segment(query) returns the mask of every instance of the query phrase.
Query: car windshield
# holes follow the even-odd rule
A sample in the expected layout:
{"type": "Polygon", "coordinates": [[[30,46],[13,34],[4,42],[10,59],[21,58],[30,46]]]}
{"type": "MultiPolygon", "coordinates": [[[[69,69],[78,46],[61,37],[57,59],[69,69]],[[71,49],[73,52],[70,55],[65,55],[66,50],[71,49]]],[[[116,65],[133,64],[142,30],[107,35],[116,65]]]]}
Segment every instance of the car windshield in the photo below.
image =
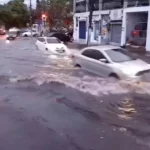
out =
{"type": "Polygon", "coordinates": [[[110,50],[106,50],[106,53],[110,58],[113,62],[123,62],[135,60],[136,59],[129,54],[129,53],[122,49],[112,49],[110,50]]]}
{"type": "Polygon", "coordinates": [[[57,39],[47,39],[47,43],[59,43],[61,42],[57,39]]]}

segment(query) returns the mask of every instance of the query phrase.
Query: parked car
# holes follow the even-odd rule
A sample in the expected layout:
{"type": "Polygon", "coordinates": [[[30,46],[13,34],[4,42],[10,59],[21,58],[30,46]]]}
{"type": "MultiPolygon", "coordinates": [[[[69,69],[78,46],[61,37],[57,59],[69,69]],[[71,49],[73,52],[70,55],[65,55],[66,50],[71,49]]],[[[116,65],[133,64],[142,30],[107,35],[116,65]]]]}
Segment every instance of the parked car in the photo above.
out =
{"type": "Polygon", "coordinates": [[[70,41],[73,41],[73,30],[71,31],[66,32],[66,35],[70,37],[70,41]]]}
{"type": "Polygon", "coordinates": [[[69,53],[68,49],[61,41],[54,37],[39,37],[36,42],[36,45],[39,50],[45,50],[49,52],[51,54],[66,55],[70,54],[69,53]]]}
{"type": "Polygon", "coordinates": [[[36,30],[32,30],[32,33],[31,30],[28,31],[23,33],[22,32],[22,36],[26,37],[30,37],[32,34],[33,37],[37,37],[39,34],[36,30]]]}
{"type": "Polygon", "coordinates": [[[101,76],[106,77],[108,76],[120,79],[138,79],[144,74],[148,72],[150,72],[150,65],[143,61],[139,59],[132,57],[132,55],[125,50],[115,46],[107,45],[103,45],[105,46],[97,46],[84,48],[81,52],[73,55],[72,58],[74,66],[80,67],[84,69],[94,73],[101,76]]]}
{"type": "Polygon", "coordinates": [[[15,33],[16,31],[17,36],[20,35],[20,29],[15,27],[12,28],[11,29],[10,27],[9,32],[14,32],[15,33]]]}
{"type": "Polygon", "coordinates": [[[61,41],[65,43],[68,42],[72,41],[71,40],[71,38],[67,35],[63,33],[59,32],[54,32],[50,33],[46,36],[51,37],[55,37],[61,41]]]}
{"type": "Polygon", "coordinates": [[[6,35],[6,39],[8,40],[12,40],[16,39],[17,35],[17,33],[13,31],[8,31],[8,33],[6,35]]]}
{"type": "Polygon", "coordinates": [[[0,28],[0,35],[5,35],[6,34],[6,30],[2,28],[0,28]]]}
{"type": "Polygon", "coordinates": [[[28,32],[30,30],[26,28],[22,28],[24,29],[20,29],[20,34],[25,33],[23,32],[28,32]]]}

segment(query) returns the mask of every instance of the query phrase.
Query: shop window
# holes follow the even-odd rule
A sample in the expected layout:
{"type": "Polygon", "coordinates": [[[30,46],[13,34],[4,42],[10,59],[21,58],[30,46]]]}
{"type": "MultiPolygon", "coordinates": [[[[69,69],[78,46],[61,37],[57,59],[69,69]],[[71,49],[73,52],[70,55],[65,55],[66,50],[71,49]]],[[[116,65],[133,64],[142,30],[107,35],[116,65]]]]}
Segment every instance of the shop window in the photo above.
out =
{"type": "Polygon", "coordinates": [[[147,6],[149,5],[149,0],[127,0],[128,3],[128,7],[134,7],[147,6]]]}
{"type": "Polygon", "coordinates": [[[90,7],[93,6],[92,9],[94,11],[99,10],[99,0],[89,0],[88,10],[90,11],[90,7]]]}
{"type": "Polygon", "coordinates": [[[80,1],[82,2],[77,2],[76,5],[76,13],[86,12],[86,1],[80,1]]]}
{"type": "Polygon", "coordinates": [[[124,0],[110,0],[112,1],[108,0],[104,0],[102,4],[102,9],[105,10],[114,9],[119,8],[123,8],[123,6],[124,0]]]}

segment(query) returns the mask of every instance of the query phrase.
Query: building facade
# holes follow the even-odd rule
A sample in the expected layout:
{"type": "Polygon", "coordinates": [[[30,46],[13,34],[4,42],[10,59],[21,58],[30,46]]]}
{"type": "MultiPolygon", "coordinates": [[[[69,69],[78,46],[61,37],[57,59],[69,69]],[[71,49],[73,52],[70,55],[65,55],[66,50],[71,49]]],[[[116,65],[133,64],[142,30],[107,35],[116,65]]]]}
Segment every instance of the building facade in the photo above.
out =
{"type": "Polygon", "coordinates": [[[110,44],[122,46],[129,42],[133,40],[140,44],[141,45],[145,45],[146,49],[150,52],[150,42],[148,42],[148,39],[150,39],[150,0],[91,0],[74,0],[74,18],[73,16],[74,24],[74,40],[76,43],[85,44],[89,41],[92,44],[110,44]],[[89,22],[90,8],[91,2],[94,7],[93,6],[92,13],[91,31],[89,34],[89,22]]]}

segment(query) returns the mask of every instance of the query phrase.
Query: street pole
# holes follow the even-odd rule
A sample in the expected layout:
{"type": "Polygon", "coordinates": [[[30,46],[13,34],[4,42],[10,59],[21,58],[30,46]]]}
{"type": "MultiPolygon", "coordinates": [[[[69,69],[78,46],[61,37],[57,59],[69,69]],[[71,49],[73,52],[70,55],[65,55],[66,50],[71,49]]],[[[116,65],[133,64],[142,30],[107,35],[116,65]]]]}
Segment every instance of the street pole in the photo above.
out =
{"type": "Polygon", "coordinates": [[[31,34],[31,38],[32,36],[32,7],[31,0],[30,1],[30,24],[31,34]]]}
{"type": "Polygon", "coordinates": [[[93,11],[93,7],[94,7],[92,2],[93,1],[89,0],[89,10],[90,8],[89,12],[90,10],[89,17],[89,24],[88,28],[87,41],[87,46],[89,46],[90,42],[91,35],[92,27],[92,21],[93,11]]]}

